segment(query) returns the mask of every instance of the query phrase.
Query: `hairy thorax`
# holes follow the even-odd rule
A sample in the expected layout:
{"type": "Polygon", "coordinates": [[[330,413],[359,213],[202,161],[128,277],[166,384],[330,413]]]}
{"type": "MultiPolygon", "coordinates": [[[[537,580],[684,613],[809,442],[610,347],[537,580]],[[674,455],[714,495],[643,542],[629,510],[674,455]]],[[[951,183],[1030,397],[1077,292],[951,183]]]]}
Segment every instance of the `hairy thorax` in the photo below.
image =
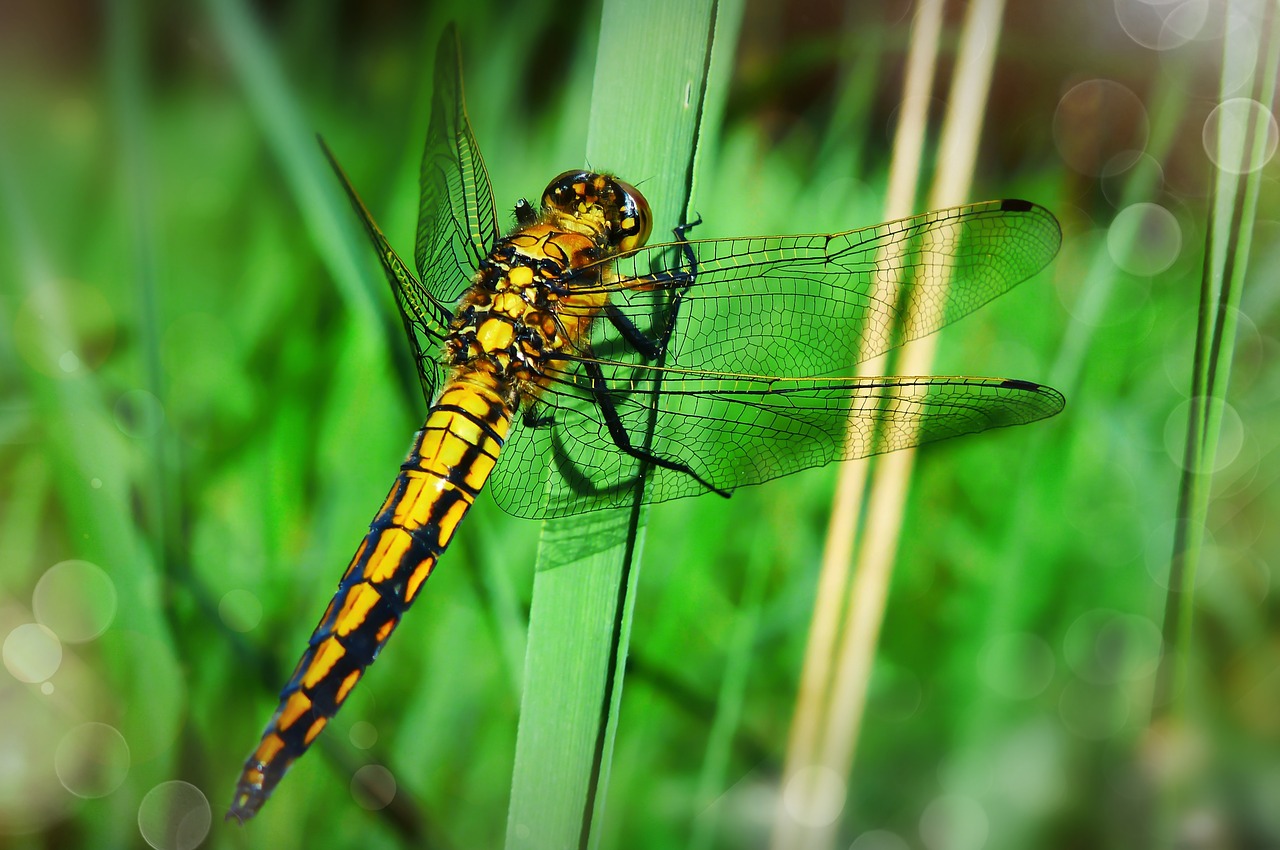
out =
{"type": "Polygon", "coordinates": [[[535,399],[549,384],[547,369],[565,370],[565,357],[577,355],[586,344],[592,321],[604,306],[608,296],[600,288],[603,264],[586,267],[608,256],[603,223],[595,216],[549,212],[535,224],[520,228],[496,243],[482,264],[457,308],[445,346],[446,363],[456,372],[478,371],[491,379],[512,406],[535,399]]]}

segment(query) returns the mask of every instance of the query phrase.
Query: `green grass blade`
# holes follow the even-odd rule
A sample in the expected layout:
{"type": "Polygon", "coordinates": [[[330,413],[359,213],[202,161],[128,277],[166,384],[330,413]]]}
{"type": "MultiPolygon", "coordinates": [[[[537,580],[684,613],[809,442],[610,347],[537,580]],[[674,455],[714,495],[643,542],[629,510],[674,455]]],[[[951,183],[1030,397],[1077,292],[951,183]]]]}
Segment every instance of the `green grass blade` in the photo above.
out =
{"type": "MultiPolygon", "coordinates": [[[[594,846],[598,844],[623,681],[645,511],[638,505],[632,510],[549,523],[544,528],[535,580],[506,847],[594,846]],[[563,564],[562,547],[585,533],[614,542],[607,550],[580,560],[563,564]]],[[[606,2],[602,23],[585,159],[594,168],[616,172],[630,182],[643,185],[659,229],[682,222],[688,200],[693,151],[701,111],[713,3],[665,1],[655,7],[606,2]]]]}
{"type": "MultiPolygon", "coordinates": [[[[358,234],[349,224],[349,208],[315,140],[315,128],[303,112],[258,23],[240,0],[206,0],[205,4],[235,72],[296,199],[300,215],[311,234],[314,245],[336,283],[365,340],[407,351],[398,324],[377,293],[383,285],[374,279],[367,261],[368,247],[357,239],[358,234]]],[[[417,398],[416,379],[404,368],[401,379],[409,398],[417,398]]],[[[397,364],[410,364],[407,354],[395,358],[397,364]]]]}
{"type": "MultiPolygon", "coordinates": [[[[1192,617],[1198,601],[1197,585],[1212,497],[1211,490],[1235,343],[1238,316],[1261,184],[1263,159],[1257,155],[1266,143],[1269,127],[1256,108],[1241,127],[1224,118],[1218,129],[1218,153],[1209,206],[1190,399],[1162,629],[1163,648],[1152,698],[1152,724],[1156,735],[1185,723],[1189,659],[1192,653],[1192,617]]],[[[1261,60],[1252,81],[1251,99],[1270,110],[1275,103],[1277,73],[1280,68],[1280,21],[1270,3],[1257,30],[1247,27],[1228,28],[1223,41],[1223,71],[1220,106],[1233,98],[1228,72],[1232,52],[1254,50],[1261,60]]],[[[1177,772],[1157,778],[1152,834],[1157,845],[1174,842],[1192,781],[1177,772]]]]}
{"type": "MultiPolygon", "coordinates": [[[[1196,602],[1195,583],[1210,501],[1210,488],[1234,349],[1238,310],[1244,282],[1262,177],[1260,152],[1267,141],[1268,125],[1253,112],[1254,123],[1235,129],[1227,119],[1220,124],[1218,168],[1215,173],[1206,244],[1193,378],[1163,632],[1166,652],[1161,661],[1153,704],[1154,717],[1177,713],[1185,688],[1191,617],[1196,602]]],[[[1266,57],[1254,78],[1252,99],[1270,109],[1275,102],[1277,70],[1280,66],[1280,25],[1272,3],[1259,30],[1243,27],[1229,28],[1223,42],[1225,66],[1233,52],[1255,46],[1236,42],[1256,39],[1257,55],[1266,57]]],[[[1224,71],[1222,101],[1232,98],[1227,75],[1224,71]]]]}

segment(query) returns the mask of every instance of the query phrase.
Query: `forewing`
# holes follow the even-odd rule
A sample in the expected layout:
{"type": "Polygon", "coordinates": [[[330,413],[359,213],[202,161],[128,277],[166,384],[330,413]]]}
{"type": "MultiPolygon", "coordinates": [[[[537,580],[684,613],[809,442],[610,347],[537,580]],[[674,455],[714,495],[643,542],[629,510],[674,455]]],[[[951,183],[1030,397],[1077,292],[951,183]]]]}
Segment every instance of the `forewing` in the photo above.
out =
{"type": "Polygon", "coordinates": [[[497,216],[491,185],[466,113],[456,26],[448,24],[437,47],[432,112],[420,170],[420,210],[414,258],[425,289],[436,301],[453,306],[498,235],[497,216]]]}
{"type": "MultiPolygon", "coordinates": [[[[1056,220],[1046,209],[1025,201],[1007,200],[970,204],[838,234],[699,240],[687,244],[696,258],[696,276],[684,295],[665,365],[687,369],[795,377],[818,376],[846,372],[853,366],[907,341],[927,335],[969,313],[1043,269],[1057,252],[1062,237],[1056,220]]],[[[605,283],[612,303],[641,327],[649,328],[653,271],[687,269],[682,245],[651,246],[615,262],[616,278],[605,283]]],[[[659,277],[658,289],[677,290],[686,285],[679,274],[659,277]]]]}
{"type": "Polygon", "coordinates": [[[447,331],[448,314],[435,302],[424,297],[420,284],[392,247],[360,198],[330,149],[322,138],[318,138],[319,144],[343,187],[351,204],[379,258],[396,302],[410,346],[426,403],[431,403],[442,379],[441,371],[435,355],[447,331]]]}
{"type": "MultiPolygon", "coordinates": [[[[1064,398],[1054,389],[1024,381],[953,377],[837,379],[775,378],[687,373],[605,364],[609,400],[637,446],[652,421],[652,452],[687,467],[716,488],[731,490],[838,460],[847,460],[1053,416],[1063,408],[1064,398]],[[661,392],[653,393],[654,381],[661,378],[661,392]]],[[[619,451],[602,419],[599,407],[580,371],[566,375],[538,408],[544,424],[515,428],[494,476],[493,492],[501,507],[521,517],[556,517],[627,504],[641,469],[638,459],[619,451]]],[[[685,472],[652,467],[644,492],[645,502],[659,502],[706,492],[706,488],[685,472]]]]}

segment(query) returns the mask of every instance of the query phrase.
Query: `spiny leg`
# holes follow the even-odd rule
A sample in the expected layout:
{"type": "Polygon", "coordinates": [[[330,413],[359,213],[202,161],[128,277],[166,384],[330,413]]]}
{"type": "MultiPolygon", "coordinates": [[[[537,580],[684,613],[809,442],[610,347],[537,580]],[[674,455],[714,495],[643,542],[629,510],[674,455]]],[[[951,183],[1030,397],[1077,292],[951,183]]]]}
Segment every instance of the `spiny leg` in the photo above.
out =
{"type": "Polygon", "coordinates": [[[686,237],[687,232],[703,222],[699,216],[693,221],[677,226],[673,230],[676,242],[681,245],[681,250],[688,268],[667,274],[684,281],[684,285],[675,290],[660,348],[665,351],[676,326],[679,309],[685,295],[696,279],[697,271],[697,259],[686,237]]]}
{"type": "Polygon", "coordinates": [[[668,289],[670,284],[678,284],[670,288],[673,294],[665,325],[659,338],[655,339],[635,325],[633,321],[614,304],[606,303],[604,310],[605,316],[624,339],[647,361],[655,361],[660,358],[668,343],[675,328],[679,306],[685,293],[693,283],[696,277],[697,261],[685,235],[690,229],[702,223],[700,218],[694,221],[674,228],[673,232],[688,268],[656,273],[642,279],[645,284],[655,288],[668,289]]]}
{"type": "Polygon", "coordinates": [[[670,460],[634,446],[612,400],[603,373],[598,364],[592,361],[584,361],[583,365],[591,380],[593,396],[614,442],[621,451],[637,459],[655,466],[686,474],[690,476],[708,490],[726,498],[730,496],[729,492],[715,486],[701,476],[685,463],[670,460]]]}

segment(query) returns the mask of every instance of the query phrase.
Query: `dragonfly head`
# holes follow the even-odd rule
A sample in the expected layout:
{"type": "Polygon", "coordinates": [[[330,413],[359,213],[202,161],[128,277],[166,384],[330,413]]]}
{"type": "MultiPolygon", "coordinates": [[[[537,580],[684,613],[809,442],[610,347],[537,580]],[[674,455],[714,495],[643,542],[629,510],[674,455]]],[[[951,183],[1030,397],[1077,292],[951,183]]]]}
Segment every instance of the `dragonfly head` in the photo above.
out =
{"type": "Polygon", "coordinates": [[[606,226],[606,237],[610,246],[622,253],[642,247],[651,232],[652,216],[648,203],[640,192],[629,184],[609,175],[582,170],[565,171],[549,183],[542,197],[543,211],[557,211],[578,217],[594,214],[603,216],[606,226]]]}

